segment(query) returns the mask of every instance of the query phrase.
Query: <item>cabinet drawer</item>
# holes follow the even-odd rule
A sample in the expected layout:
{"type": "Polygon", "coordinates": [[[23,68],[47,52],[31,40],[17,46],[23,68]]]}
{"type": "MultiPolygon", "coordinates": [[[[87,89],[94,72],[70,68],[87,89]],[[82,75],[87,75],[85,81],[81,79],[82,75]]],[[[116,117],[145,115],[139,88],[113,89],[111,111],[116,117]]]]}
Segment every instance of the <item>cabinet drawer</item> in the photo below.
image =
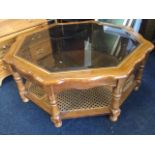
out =
{"type": "Polygon", "coordinates": [[[50,36],[49,31],[45,30],[46,31],[37,32],[33,34],[26,38],[28,39],[25,40],[30,40],[32,41],[28,44],[32,45],[39,44],[37,43],[42,42],[42,40],[50,39],[50,36]]]}
{"type": "Polygon", "coordinates": [[[4,65],[0,65],[0,73],[5,72],[3,71],[8,71],[7,66],[3,64],[4,65]]]}
{"type": "Polygon", "coordinates": [[[32,57],[33,60],[38,60],[43,58],[49,55],[50,53],[51,55],[52,50],[52,46],[50,40],[47,40],[43,41],[39,44],[34,45],[34,46],[29,47],[30,51],[30,53],[32,57]]]}
{"type": "Polygon", "coordinates": [[[13,39],[0,43],[0,59],[2,59],[9,50],[12,44],[14,43],[15,39],[13,39]]]}

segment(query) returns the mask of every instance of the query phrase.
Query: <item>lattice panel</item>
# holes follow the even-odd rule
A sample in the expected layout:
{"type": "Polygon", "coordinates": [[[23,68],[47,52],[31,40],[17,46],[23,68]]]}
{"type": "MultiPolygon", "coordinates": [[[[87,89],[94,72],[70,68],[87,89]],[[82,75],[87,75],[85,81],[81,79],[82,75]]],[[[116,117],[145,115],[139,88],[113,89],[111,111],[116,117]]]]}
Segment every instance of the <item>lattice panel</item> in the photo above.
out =
{"type": "MultiPolygon", "coordinates": [[[[61,112],[66,112],[77,111],[93,109],[100,108],[107,106],[111,104],[111,100],[112,96],[111,92],[106,88],[100,87],[95,88],[86,90],[68,90],[61,93],[57,96],[57,102],[61,112]]],[[[47,97],[45,100],[45,102],[49,104],[49,101],[47,97]]]]}
{"type": "Polygon", "coordinates": [[[96,88],[85,90],[68,90],[63,92],[59,94],[57,98],[59,107],[60,108],[62,112],[71,111],[76,111],[81,110],[92,109],[99,108],[107,106],[111,103],[111,92],[109,90],[102,87],[98,87],[96,88]]]}
{"type": "Polygon", "coordinates": [[[45,93],[41,87],[34,83],[32,84],[31,84],[28,90],[29,92],[33,94],[39,98],[41,98],[45,96],[45,93]]]}
{"type": "MultiPolygon", "coordinates": [[[[57,98],[57,102],[61,112],[66,112],[77,111],[93,109],[102,108],[109,106],[111,104],[112,94],[110,90],[108,88],[104,87],[98,87],[94,88],[85,90],[75,90],[77,89],[66,90],[58,94],[57,98]]],[[[29,89],[29,93],[31,93],[35,95],[38,99],[38,100],[44,97],[42,101],[46,103],[44,104],[50,104],[48,98],[43,91],[41,87],[40,87],[35,84],[31,84],[30,88],[29,89]]]]}

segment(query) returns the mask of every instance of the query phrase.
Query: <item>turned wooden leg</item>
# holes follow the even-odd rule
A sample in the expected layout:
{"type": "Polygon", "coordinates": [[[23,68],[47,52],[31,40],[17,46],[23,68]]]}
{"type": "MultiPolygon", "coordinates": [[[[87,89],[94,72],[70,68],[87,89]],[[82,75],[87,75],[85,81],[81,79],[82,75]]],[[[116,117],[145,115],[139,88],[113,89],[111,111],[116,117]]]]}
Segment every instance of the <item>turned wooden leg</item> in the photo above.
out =
{"type": "Polygon", "coordinates": [[[117,86],[113,89],[113,95],[111,107],[111,111],[110,120],[114,122],[116,122],[117,121],[119,116],[121,112],[120,107],[120,101],[122,94],[123,87],[124,85],[125,79],[120,79],[118,82],[117,86]]]}
{"type": "Polygon", "coordinates": [[[135,90],[136,92],[139,88],[141,84],[142,75],[144,70],[145,62],[144,60],[143,62],[140,66],[136,75],[135,79],[137,84],[136,85],[135,90]]]}
{"type": "Polygon", "coordinates": [[[29,100],[30,99],[26,98],[25,94],[26,96],[26,92],[25,87],[22,80],[22,79],[20,75],[16,70],[15,67],[10,65],[11,66],[8,66],[9,69],[16,83],[19,93],[20,96],[23,102],[28,102],[29,100]]]}
{"type": "Polygon", "coordinates": [[[60,111],[57,104],[56,99],[56,94],[54,92],[53,88],[50,88],[49,99],[51,107],[51,114],[52,112],[51,121],[53,122],[56,127],[61,127],[62,125],[62,123],[60,115],[60,111]]]}
{"type": "Polygon", "coordinates": [[[26,92],[25,87],[23,83],[22,79],[19,73],[15,72],[13,72],[13,77],[17,85],[19,92],[19,94],[23,102],[28,102],[29,100],[29,99],[25,97],[26,92]]]}

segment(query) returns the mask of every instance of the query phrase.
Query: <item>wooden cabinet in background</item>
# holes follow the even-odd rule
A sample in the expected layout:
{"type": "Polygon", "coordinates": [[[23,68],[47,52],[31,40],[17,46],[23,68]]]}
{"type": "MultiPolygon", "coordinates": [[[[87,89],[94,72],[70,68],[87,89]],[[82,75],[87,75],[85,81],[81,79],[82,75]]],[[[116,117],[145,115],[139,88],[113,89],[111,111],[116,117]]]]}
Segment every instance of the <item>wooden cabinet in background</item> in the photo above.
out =
{"type": "Polygon", "coordinates": [[[5,55],[9,50],[12,44],[16,41],[16,37],[24,33],[41,28],[43,26],[48,24],[49,23],[48,20],[44,19],[0,19],[0,87],[2,84],[3,79],[10,75],[10,73],[8,69],[2,59],[3,59],[5,55]]]}

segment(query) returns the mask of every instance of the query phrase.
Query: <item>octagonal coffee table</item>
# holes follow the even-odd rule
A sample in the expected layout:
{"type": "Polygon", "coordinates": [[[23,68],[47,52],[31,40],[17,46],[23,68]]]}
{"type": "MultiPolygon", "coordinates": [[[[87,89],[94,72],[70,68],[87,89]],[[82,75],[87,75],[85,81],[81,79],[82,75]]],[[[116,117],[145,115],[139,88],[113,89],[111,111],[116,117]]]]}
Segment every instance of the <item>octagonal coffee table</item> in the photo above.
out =
{"type": "Polygon", "coordinates": [[[117,121],[121,111],[120,107],[123,102],[134,89],[137,90],[140,86],[142,74],[147,56],[153,48],[153,45],[131,29],[125,27],[121,27],[94,21],[89,21],[85,22],[78,22],[70,23],[54,24],[33,32],[18,37],[11,49],[4,59],[4,60],[8,65],[16,82],[22,100],[26,103],[29,99],[50,114],[52,120],[56,127],[60,127],[62,124],[62,119],[98,115],[109,114],[112,121],[117,121]]]}

